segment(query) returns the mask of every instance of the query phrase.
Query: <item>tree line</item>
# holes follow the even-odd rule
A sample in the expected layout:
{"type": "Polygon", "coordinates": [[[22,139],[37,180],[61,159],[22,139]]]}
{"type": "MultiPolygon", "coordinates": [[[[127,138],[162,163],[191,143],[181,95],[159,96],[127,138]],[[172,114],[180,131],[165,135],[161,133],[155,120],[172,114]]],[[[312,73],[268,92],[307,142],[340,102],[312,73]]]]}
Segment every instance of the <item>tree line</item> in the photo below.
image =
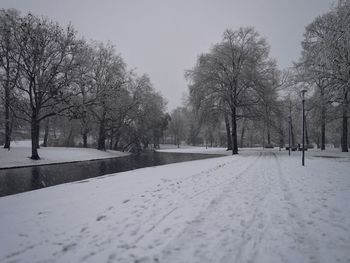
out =
{"type": "Polygon", "coordinates": [[[199,55],[196,64],[185,75],[189,83],[188,99],[186,103],[172,112],[170,117],[177,122],[177,125],[170,124],[167,133],[174,138],[174,143],[184,140],[193,145],[200,144],[224,146],[234,154],[238,154],[238,147],[257,146],[272,147],[276,146],[283,147],[291,140],[291,146],[294,150],[301,141],[301,90],[307,89],[306,100],[305,129],[306,143],[309,148],[314,144],[324,151],[327,142],[341,147],[342,152],[347,152],[349,147],[348,117],[349,107],[350,73],[350,0],[340,0],[326,13],[316,18],[305,30],[301,55],[291,68],[283,71],[278,69],[276,63],[270,56],[268,42],[253,28],[240,28],[236,30],[226,30],[220,42],[212,46],[208,52],[199,55]]]}
{"type": "Polygon", "coordinates": [[[109,43],[88,42],[78,36],[72,25],[64,27],[49,19],[30,14],[22,15],[16,10],[12,9],[0,9],[0,80],[4,133],[4,147],[10,149],[12,130],[30,127],[32,159],[39,159],[40,135],[44,126],[43,146],[51,145],[70,146],[75,143],[73,138],[79,135],[82,147],[88,147],[90,143],[102,151],[107,148],[121,150],[138,151],[151,145],[158,146],[169,119],[165,112],[166,102],[159,92],[155,91],[147,75],[140,76],[128,69],[121,56],[117,54],[114,46],[109,43]]]}

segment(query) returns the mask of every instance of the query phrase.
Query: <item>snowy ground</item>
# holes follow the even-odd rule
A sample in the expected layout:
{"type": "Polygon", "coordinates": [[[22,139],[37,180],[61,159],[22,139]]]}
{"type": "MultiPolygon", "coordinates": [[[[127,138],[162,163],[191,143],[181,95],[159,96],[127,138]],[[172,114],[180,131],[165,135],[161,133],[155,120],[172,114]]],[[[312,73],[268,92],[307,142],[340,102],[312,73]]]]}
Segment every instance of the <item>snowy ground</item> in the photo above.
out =
{"type": "Polygon", "coordinates": [[[68,162],[88,160],[108,158],[123,156],[129,154],[116,151],[100,151],[95,149],[77,148],[53,147],[42,147],[38,150],[41,160],[32,160],[29,158],[31,154],[30,141],[17,141],[19,142],[12,142],[10,151],[1,147],[0,148],[0,168],[19,167],[26,166],[68,162]]]}
{"type": "MultiPolygon", "coordinates": [[[[192,153],[213,154],[228,155],[228,156],[232,155],[232,151],[227,151],[226,148],[218,147],[204,147],[181,145],[179,149],[176,145],[166,144],[162,144],[158,152],[162,152],[185,153],[192,153]]],[[[309,157],[339,158],[346,158],[345,161],[350,161],[350,154],[341,152],[340,148],[334,148],[326,149],[326,151],[322,151],[319,149],[313,148],[315,149],[309,149],[305,151],[305,155],[309,157]]],[[[269,152],[270,151],[279,152],[283,154],[289,154],[285,149],[279,149],[279,147],[275,147],[274,149],[270,149],[259,147],[254,147],[250,148],[248,147],[246,148],[240,148],[239,150],[240,154],[245,154],[258,151],[265,151],[269,152]]],[[[298,155],[301,156],[301,152],[290,152],[294,155],[298,155]]]]}
{"type": "Polygon", "coordinates": [[[180,148],[175,147],[177,146],[167,144],[166,146],[165,144],[160,146],[162,147],[158,150],[156,151],[160,152],[164,152],[183,153],[202,153],[213,154],[230,155],[233,153],[230,151],[226,151],[226,148],[216,147],[205,147],[185,146],[181,145],[180,148]]]}
{"type": "Polygon", "coordinates": [[[294,152],[289,158],[286,151],[260,150],[245,150],[240,155],[173,164],[131,171],[0,198],[0,262],[270,262],[350,262],[350,168],[349,155],[334,155],[342,158],[311,157],[311,152],[307,152],[306,167],[300,166],[300,153],[294,152]]]}

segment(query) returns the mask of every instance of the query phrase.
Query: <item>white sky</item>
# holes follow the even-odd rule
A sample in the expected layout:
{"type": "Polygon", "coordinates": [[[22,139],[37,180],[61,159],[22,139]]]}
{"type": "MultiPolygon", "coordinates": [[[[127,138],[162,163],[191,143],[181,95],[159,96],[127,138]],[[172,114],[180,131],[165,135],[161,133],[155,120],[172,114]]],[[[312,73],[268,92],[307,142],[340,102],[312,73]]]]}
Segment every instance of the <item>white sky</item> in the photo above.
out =
{"type": "Polygon", "coordinates": [[[136,68],[138,73],[148,73],[156,89],[160,91],[168,101],[169,111],[182,103],[182,93],[188,89],[184,76],[184,71],[193,67],[199,54],[208,50],[212,44],[219,42],[225,29],[229,28],[236,29],[241,26],[254,26],[270,43],[272,56],[277,59],[280,68],[287,68],[299,57],[301,41],[305,26],[311,22],[316,16],[327,11],[334,1],[330,0],[99,0],[0,0],[0,8],[15,8],[25,12],[46,16],[64,25],[71,22],[78,32],[87,39],[102,41],[111,41],[122,56],[130,68],[136,68]]]}

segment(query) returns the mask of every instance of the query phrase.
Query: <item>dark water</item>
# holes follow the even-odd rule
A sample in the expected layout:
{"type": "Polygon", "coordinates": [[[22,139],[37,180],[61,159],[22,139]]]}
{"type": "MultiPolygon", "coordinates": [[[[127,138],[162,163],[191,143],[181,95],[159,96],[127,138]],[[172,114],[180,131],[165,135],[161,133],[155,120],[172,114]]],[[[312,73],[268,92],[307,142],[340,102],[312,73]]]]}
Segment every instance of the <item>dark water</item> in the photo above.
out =
{"type": "Polygon", "coordinates": [[[177,153],[161,153],[155,152],[153,153],[144,153],[137,155],[131,155],[117,158],[73,163],[49,165],[37,166],[9,169],[4,169],[0,170],[0,196],[4,196],[42,188],[65,183],[77,181],[100,176],[112,173],[116,173],[135,169],[147,167],[167,164],[208,158],[219,157],[220,155],[177,153]]]}

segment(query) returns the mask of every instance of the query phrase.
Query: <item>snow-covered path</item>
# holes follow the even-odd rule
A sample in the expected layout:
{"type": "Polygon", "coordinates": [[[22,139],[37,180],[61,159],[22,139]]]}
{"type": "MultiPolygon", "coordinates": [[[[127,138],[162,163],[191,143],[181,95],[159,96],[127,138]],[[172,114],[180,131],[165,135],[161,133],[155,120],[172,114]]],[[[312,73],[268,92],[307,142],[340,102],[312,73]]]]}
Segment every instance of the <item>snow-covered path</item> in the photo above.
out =
{"type": "MultiPolygon", "coordinates": [[[[317,214],[316,210],[309,211],[300,206],[293,195],[293,191],[283,172],[278,159],[275,153],[265,153],[258,159],[252,165],[235,175],[230,182],[223,187],[221,194],[211,200],[210,205],[195,218],[174,241],[167,245],[162,258],[164,262],[219,262],[320,262],[321,258],[319,248],[315,238],[310,234],[314,232],[312,214],[317,214]]],[[[306,186],[303,179],[292,187],[299,187],[300,193],[304,192],[306,186]]],[[[327,259],[323,257],[324,262],[332,262],[335,258],[330,255],[327,259]]],[[[318,206],[324,210],[325,206],[318,206]]],[[[345,255],[349,252],[345,250],[345,255]]]]}
{"type": "Polygon", "coordinates": [[[257,151],[238,155],[148,168],[90,180],[2,198],[0,200],[0,262],[14,262],[18,261],[41,262],[350,262],[350,189],[349,162],[344,159],[308,158],[306,167],[301,167],[299,156],[288,157],[285,153],[270,151],[257,151]]]}

